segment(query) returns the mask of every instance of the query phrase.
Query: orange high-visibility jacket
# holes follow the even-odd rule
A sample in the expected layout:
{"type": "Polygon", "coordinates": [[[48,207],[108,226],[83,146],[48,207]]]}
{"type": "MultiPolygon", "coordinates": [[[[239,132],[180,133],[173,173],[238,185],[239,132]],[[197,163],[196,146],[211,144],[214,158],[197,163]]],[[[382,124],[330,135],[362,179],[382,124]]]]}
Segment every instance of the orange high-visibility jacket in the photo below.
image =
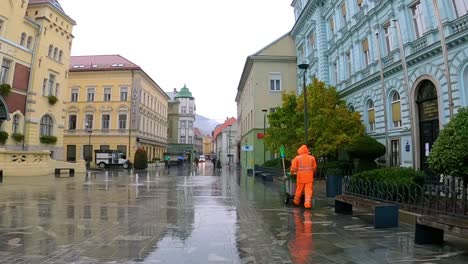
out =
{"type": "Polygon", "coordinates": [[[317,163],[315,157],[311,155],[309,155],[309,151],[306,145],[302,145],[298,150],[299,155],[294,158],[292,162],[290,170],[292,175],[293,174],[297,173],[297,183],[309,183],[313,182],[314,173],[317,168],[317,163]]]}

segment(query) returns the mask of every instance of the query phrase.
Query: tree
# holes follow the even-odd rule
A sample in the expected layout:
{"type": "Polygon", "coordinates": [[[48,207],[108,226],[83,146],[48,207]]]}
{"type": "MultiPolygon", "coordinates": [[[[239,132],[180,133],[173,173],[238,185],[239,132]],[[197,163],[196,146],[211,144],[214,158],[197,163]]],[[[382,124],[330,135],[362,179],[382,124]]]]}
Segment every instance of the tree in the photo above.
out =
{"type": "Polygon", "coordinates": [[[465,180],[465,187],[468,183],[468,108],[461,108],[458,112],[456,116],[452,118],[446,127],[441,131],[440,135],[434,144],[428,160],[430,169],[438,173],[449,175],[456,177],[463,177],[465,180]]]}
{"type": "Polygon", "coordinates": [[[147,152],[146,151],[144,148],[141,147],[137,149],[134,156],[134,168],[137,169],[146,169],[148,166],[147,152]]]}
{"type": "Polygon", "coordinates": [[[377,164],[375,163],[375,159],[382,156],[386,153],[386,147],[373,138],[367,135],[359,135],[354,137],[350,143],[344,148],[352,159],[359,159],[359,165],[358,167],[359,171],[363,171],[370,170],[377,168],[377,164]]]}
{"type": "MultiPolygon", "coordinates": [[[[327,85],[315,78],[312,83],[307,87],[308,117],[308,144],[312,149],[313,154],[319,156],[336,157],[337,151],[350,142],[354,136],[363,134],[364,130],[359,113],[351,112],[347,109],[345,101],[340,99],[339,95],[335,88],[327,85]]],[[[287,157],[294,157],[298,148],[304,143],[304,105],[303,96],[297,96],[293,94],[283,94],[283,102],[282,106],[268,116],[270,127],[266,130],[265,142],[268,149],[273,151],[278,150],[281,145],[285,145],[287,157]]]]}

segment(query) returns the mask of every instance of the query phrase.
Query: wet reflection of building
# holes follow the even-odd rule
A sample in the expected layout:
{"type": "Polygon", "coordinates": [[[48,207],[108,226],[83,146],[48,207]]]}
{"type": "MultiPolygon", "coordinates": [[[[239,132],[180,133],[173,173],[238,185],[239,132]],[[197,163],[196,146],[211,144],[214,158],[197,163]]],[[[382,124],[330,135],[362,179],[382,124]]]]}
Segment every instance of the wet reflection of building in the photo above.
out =
{"type": "Polygon", "coordinates": [[[191,234],[193,230],[195,209],[194,210],[194,206],[193,187],[186,176],[183,181],[178,181],[173,183],[174,185],[168,188],[173,191],[168,192],[167,211],[167,223],[171,225],[169,229],[173,236],[178,238],[183,241],[187,239],[191,234]]]}

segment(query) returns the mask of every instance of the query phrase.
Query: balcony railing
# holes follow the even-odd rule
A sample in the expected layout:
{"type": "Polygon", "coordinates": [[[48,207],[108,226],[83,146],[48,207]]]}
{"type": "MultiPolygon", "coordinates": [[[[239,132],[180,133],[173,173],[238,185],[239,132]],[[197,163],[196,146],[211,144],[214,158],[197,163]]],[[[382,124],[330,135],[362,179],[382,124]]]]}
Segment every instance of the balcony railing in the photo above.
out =
{"type": "Polygon", "coordinates": [[[451,25],[454,32],[455,33],[461,32],[462,31],[468,29],[468,15],[466,15],[452,22],[452,25],[451,25]]]}
{"type": "Polygon", "coordinates": [[[415,53],[427,47],[427,38],[425,37],[421,37],[421,38],[415,41],[411,44],[412,50],[415,53]]]}

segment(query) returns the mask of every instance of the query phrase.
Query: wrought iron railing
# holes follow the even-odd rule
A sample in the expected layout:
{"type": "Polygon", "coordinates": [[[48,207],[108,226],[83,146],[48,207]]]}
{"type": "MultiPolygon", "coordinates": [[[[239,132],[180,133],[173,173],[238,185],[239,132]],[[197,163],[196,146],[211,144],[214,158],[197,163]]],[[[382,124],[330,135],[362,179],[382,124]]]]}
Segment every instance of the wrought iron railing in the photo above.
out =
{"type": "Polygon", "coordinates": [[[395,183],[381,182],[369,180],[357,179],[350,176],[344,176],[344,191],[345,193],[364,197],[385,202],[395,203],[400,205],[400,207],[410,211],[425,214],[434,215],[443,214],[466,218],[468,219],[468,189],[463,178],[447,176],[439,176],[426,179],[424,184],[421,185],[414,183],[409,184],[405,183],[395,183]]]}

